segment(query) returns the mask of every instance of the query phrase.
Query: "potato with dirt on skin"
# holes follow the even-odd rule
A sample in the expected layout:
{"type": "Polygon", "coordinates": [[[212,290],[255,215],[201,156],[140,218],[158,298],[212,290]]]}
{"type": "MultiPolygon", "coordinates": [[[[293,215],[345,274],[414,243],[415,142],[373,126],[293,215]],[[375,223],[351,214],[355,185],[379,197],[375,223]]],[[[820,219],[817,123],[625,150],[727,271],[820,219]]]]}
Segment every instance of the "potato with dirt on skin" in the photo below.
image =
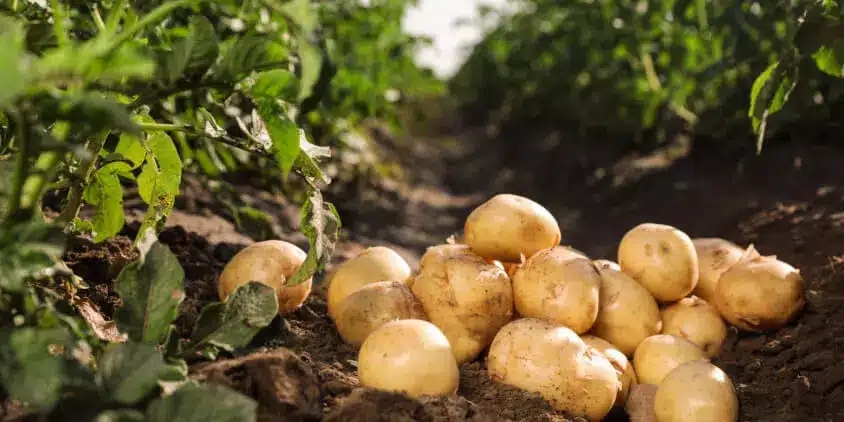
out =
{"type": "Polygon", "coordinates": [[[690,294],[697,285],[699,276],[698,259],[694,245],[687,234],[669,225],[650,223],[643,223],[628,231],[621,240],[618,249],[618,262],[622,270],[646,288],[658,302],[665,303],[676,301],[690,294]]]}
{"type": "Polygon", "coordinates": [[[789,323],[805,306],[805,283],[799,271],[789,264],[779,260],[774,256],[760,256],[751,246],[743,259],[722,274],[716,290],[714,305],[729,323],[743,330],[753,332],[762,332],[778,329],[789,323]]]}
{"type": "Polygon", "coordinates": [[[358,376],[362,386],[385,391],[402,392],[413,397],[455,394],[459,385],[459,369],[449,342],[441,330],[428,321],[409,319],[388,322],[375,329],[364,341],[358,353],[358,376]]]}
{"type": "Polygon", "coordinates": [[[689,361],[701,359],[708,360],[707,356],[702,349],[685,338],[669,334],[659,334],[646,338],[636,349],[633,359],[633,365],[640,384],[659,384],[668,373],[681,364],[689,361]]]}
{"type": "Polygon", "coordinates": [[[578,334],[587,332],[593,325],[598,315],[601,275],[590,260],[564,247],[556,247],[538,252],[532,256],[514,272],[512,280],[516,311],[522,316],[544,319],[569,328],[578,334]]]}
{"type": "Polygon", "coordinates": [[[707,422],[711,421],[726,422],[732,422],[737,420],[739,403],[734,386],[725,372],[716,366],[705,360],[697,360],[684,363],[672,370],[659,384],[654,399],[653,405],[656,422],[707,422]]]}
{"type": "Polygon", "coordinates": [[[662,310],[663,334],[671,334],[686,338],[701,348],[710,358],[718,355],[727,335],[727,327],[716,308],[702,299],[695,296],[690,296],[666,307],[662,310]]]}
{"type": "Polygon", "coordinates": [[[652,295],[641,285],[621,271],[617,263],[606,260],[593,261],[601,276],[601,283],[599,297],[599,309],[596,321],[591,329],[591,333],[608,341],[614,345],[628,357],[632,357],[637,346],[646,338],[652,335],[659,334],[662,330],[662,322],[658,305],[652,295]]]}
{"type": "Polygon", "coordinates": [[[410,281],[411,289],[422,305],[429,320],[443,331],[450,343],[459,365],[475,358],[489,345],[499,328],[511,320],[513,316],[513,291],[510,279],[502,267],[489,263],[466,247],[461,248],[456,245],[439,245],[428,248],[421,259],[419,271],[410,281]]]}
{"type": "Polygon", "coordinates": [[[604,354],[614,367],[622,384],[622,388],[618,393],[615,403],[616,406],[623,406],[627,399],[631,387],[637,384],[638,380],[632,364],[624,354],[617,347],[606,340],[592,335],[583,335],[581,338],[587,346],[594,348],[604,354]]]}
{"type": "Polygon", "coordinates": [[[525,197],[511,194],[498,194],[473,210],[465,221],[464,230],[465,241],[475,253],[485,258],[497,260],[503,263],[520,263],[523,255],[526,259],[541,250],[557,246],[561,239],[561,232],[557,221],[548,210],[536,202],[525,197]]]}
{"type": "Polygon", "coordinates": [[[734,243],[724,239],[718,238],[696,238],[692,240],[698,257],[699,271],[699,280],[693,292],[694,295],[710,303],[714,302],[714,297],[718,281],[722,273],[740,261],[745,251],[745,250],[734,243]]]}
{"type": "Polygon", "coordinates": [[[336,311],[335,325],[343,340],[354,347],[359,347],[370,333],[385,323],[395,320],[409,319],[428,320],[421,304],[412,292],[406,283],[398,281],[385,281],[369,284],[362,287],[341,301],[336,311]]]}
{"type": "Polygon", "coordinates": [[[302,305],[310,294],[312,286],[312,278],[294,286],[286,286],[287,280],[292,277],[305,261],[307,254],[297,246],[289,242],[278,240],[268,240],[249,245],[237,253],[226,265],[219,278],[218,285],[218,295],[223,301],[238,287],[251,281],[258,281],[275,289],[278,301],[278,314],[285,315],[294,311],[302,305]]]}
{"type": "Polygon", "coordinates": [[[411,270],[408,264],[400,255],[390,248],[382,246],[376,246],[367,248],[354,257],[342,263],[336,270],[328,281],[328,286],[326,296],[328,314],[334,319],[337,308],[342,300],[360,288],[368,284],[385,281],[395,281],[406,282],[411,275],[411,270]]]}
{"type": "Polygon", "coordinates": [[[488,375],[496,382],[513,386],[529,392],[538,393],[556,409],[594,420],[601,420],[607,415],[615,403],[622,385],[615,368],[604,354],[589,346],[572,330],[541,319],[531,318],[521,318],[506,325],[498,332],[489,349],[487,360],[488,375]]]}

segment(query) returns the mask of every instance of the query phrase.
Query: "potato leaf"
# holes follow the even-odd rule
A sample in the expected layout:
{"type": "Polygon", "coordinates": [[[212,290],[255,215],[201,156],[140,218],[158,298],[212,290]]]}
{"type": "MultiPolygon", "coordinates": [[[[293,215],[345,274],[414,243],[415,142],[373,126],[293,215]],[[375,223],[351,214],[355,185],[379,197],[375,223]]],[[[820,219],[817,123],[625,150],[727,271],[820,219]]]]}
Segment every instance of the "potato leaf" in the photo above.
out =
{"type": "Polygon", "coordinates": [[[250,73],[257,70],[265,70],[282,67],[288,63],[290,52],[284,45],[265,35],[252,33],[241,37],[228,49],[219,63],[219,68],[214,71],[223,78],[233,82],[237,82],[250,73]]]}
{"type": "Polygon", "coordinates": [[[61,227],[48,224],[38,221],[29,221],[21,224],[17,224],[7,229],[0,227],[0,290],[7,292],[19,292],[23,289],[25,281],[48,270],[58,263],[64,250],[64,236],[61,227]]]}
{"type": "Polygon", "coordinates": [[[275,158],[278,166],[286,179],[293,166],[300,152],[299,129],[295,123],[284,115],[275,100],[267,99],[258,100],[260,117],[263,121],[272,143],[271,152],[275,158]]]}
{"type": "Polygon", "coordinates": [[[759,75],[752,86],[751,93],[750,106],[748,114],[752,119],[754,129],[757,133],[757,152],[760,152],[763,144],[767,126],[767,122],[770,116],[780,111],[788,100],[797,83],[797,67],[783,62],[775,62],[759,75]]]}
{"type": "Polygon", "coordinates": [[[331,150],[329,147],[319,146],[310,143],[304,131],[300,129],[299,134],[300,148],[300,152],[295,162],[294,167],[305,177],[320,181],[327,184],[331,181],[322,171],[318,164],[318,162],[331,156],[331,150]]]}
{"type": "Polygon", "coordinates": [[[85,189],[83,197],[85,202],[97,208],[92,222],[95,242],[101,242],[116,235],[123,228],[125,221],[123,206],[123,191],[118,177],[118,173],[131,171],[130,166],[123,162],[113,162],[102,167],[95,172],[91,181],[85,189]]]}
{"type": "Polygon", "coordinates": [[[323,58],[321,50],[309,41],[307,37],[300,34],[297,38],[297,50],[300,61],[301,70],[299,91],[298,98],[301,101],[311,96],[314,86],[319,79],[321,70],[323,63],[323,58]]]}
{"type": "Polygon", "coordinates": [[[117,312],[115,318],[121,330],[128,334],[130,340],[156,344],[162,344],[166,339],[171,322],[176,318],[179,305],[185,297],[184,286],[184,272],[176,257],[167,246],[157,241],[151,231],[147,231],[139,247],[140,258],[130,263],[122,270],[117,279],[115,288],[123,303],[117,312]],[[145,242],[155,242],[148,248],[145,242]]]}
{"type": "Polygon", "coordinates": [[[96,384],[108,400],[126,405],[136,404],[152,393],[158,387],[158,381],[171,373],[174,369],[165,364],[161,354],[156,345],[142,343],[130,342],[110,344],[99,361],[98,370],[96,374],[96,384]]]}
{"type": "Polygon", "coordinates": [[[309,196],[302,208],[302,219],[301,224],[302,230],[309,240],[310,247],[305,262],[287,282],[285,286],[295,286],[308,280],[318,271],[322,269],[330,260],[339,236],[341,225],[339,216],[333,204],[324,201],[322,195],[317,188],[309,187],[309,196]]]}
{"type": "Polygon", "coordinates": [[[822,71],[830,75],[838,77],[844,77],[844,39],[838,39],[826,45],[821,46],[812,56],[818,68],[822,71]]]}
{"type": "Polygon", "coordinates": [[[120,136],[117,146],[115,148],[115,153],[121,154],[126,159],[132,163],[132,169],[137,169],[144,162],[147,152],[147,150],[139,138],[125,133],[120,136]]]}
{"type": "Polygon", "coordinates": [[[297,91],[297,83],[296,76],[292,73],[284,69],[274,69],[259,73],[255,76],[255,81],[251,89],[251,93],[254,98],[276,99],[280,99],[291,102],[296,99],[297,91]]]}
{"type": "Polygon", "coordinates": [[[0,16],[0,106],[5,105],[9,101],[16,97],[24,89],[26,82],[26,78],[21,66],[21,59],[23,52],[23,42],[24,38],[22,29],[20,24],[16,22],[13,18],[5,16],[0,16]]]}
{"type": "Polygon", "coordinates": [[[14,328],[8,327],[0,330],[0,384],[11,397],[44,409],[51,407],[60,397],[62,387],[65,381],[65,364],[61,356],[54,354],[54,350],[70,344],[70,335],[62,328],[44,328],[26,327],[14,328]]]}
{"type": "Polygon", "coordinates": [[[192,15],[187,36],[178,40],[173,49],[167,56],[164,63],[167,80],[170,84],[174,83],[185,76],[202,76],[215,62],[219,54],[219,42],[213,25],[204,17],[200,15],[192,15]]]}
{"type": "Polygon", "coordinates": [[[252,421],[256,420],[257,404],[254,400],[229,388],[215,384],[198,385],[193,383],[187,383],[169,395],[155,400],[151,403],[147,411],[146,422],[169,422],[173,421],[188,422],[233,422],[252,421]]]}
{"type": "Polygon", "coordinates": [[[160,229],[174,206],[181,182],[183,167],[178,151],[172,139],[165,132],[152,132],[146,142],[151,153],[142,167],[141,173],[137,179],[139,194],[144,201],[149,206],[145,216],[139,233],[145,233],[148,228],[160,229]]]}

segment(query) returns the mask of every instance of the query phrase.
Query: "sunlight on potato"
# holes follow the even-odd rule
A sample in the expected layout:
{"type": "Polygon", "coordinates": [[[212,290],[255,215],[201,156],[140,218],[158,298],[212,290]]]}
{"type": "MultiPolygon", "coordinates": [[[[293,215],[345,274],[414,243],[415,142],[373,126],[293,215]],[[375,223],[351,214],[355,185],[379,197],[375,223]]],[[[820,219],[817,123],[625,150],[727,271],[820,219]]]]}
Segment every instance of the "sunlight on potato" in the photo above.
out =
{"type": "Polygon", "coordinates": [[[699,279],[693,293],[697,296],[709,303],[713,303],[718,281],[722,273],[738,262],[742,257],[744,253],[744,249],[733,243],[724,239],[718,238],[697,238],[692,240],[698,256],[699,270],[699,279]]]}
{"type": "Polygon", "coordinates": [[[676,335],[687,339],[699,346],[710,358],[718,355],[727,335],[727,327],[716,308],[702,299],[695,296],[690,296],[662,309],[663,333],[676,335]]]}
{"type": "Polygon", "coordinates": [[[657,422],[735,422],[738,418],[739,404],[735,389],[730,379],[724,371],[707,361],[698,360],[684,363],[675,368],[659,383],[654,400],[654,411],[657,422]]]}
{"type": "Polygon", "coordinates": [[[622,238],[618,248],[618,262],[623,271],[644,286],[654,297],[657,301],[664,303],[676,301],[690,294],[697,285],[699,274],[697,253],[691,240],[685,233],[669,225],[650,223],[643,223],[628,231],[622,238]]]}
{"type": "Polygon", "coordinates": [[[667,334],[659,334],[645,339],[634,352],[633,365],[640,383],[647,384],[658,384],[672,370],[681,364],[689,361],[701,359],[708,360],[708,358],[701,348],[683,337],[667,334]]]}
{"type": "Polygon", "coordinates": [[[356,256],[344,262],[336,269],[328,283],[326,299],[329,314],[333,320],[337,308],[342,300],[360,288],[368,284],[385,281],[393,281],[406,282],[411,274],[411,269],[405,260],[392,249],[382,246],[374,246],[366,249],[356,256]]]}
{"type": "Polygon", "coordinates": [[[337,308],[335,323],[337,329],[344,341],[355,347],[359,347],[370,333],[385,323],[395,320],[408,319],[428,320],[421,304],[406,284],[399,281],[385,281],[369,284],[362,287],[341,301],[337,308]]]}
{"type": "Polygon", "coordinates": [[[592,347],[604,354],[616,370],[622,385],[621,389],[618,393],[615,403],[616,406],[624,406],[631,388],[639,382],[632,364],[624,354],[615,346],[604,339],[591,335],[585,335],[580,337],[588,347],[592,347]]]}

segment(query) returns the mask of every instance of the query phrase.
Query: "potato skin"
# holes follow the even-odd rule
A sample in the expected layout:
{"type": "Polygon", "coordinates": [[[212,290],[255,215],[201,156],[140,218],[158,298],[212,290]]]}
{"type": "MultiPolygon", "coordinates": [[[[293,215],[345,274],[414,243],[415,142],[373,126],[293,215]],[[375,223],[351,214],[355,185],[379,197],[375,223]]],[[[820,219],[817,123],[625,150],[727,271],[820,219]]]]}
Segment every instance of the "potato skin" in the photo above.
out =
{"type": "Polygon", "coordinates": [[[537,318],[521,318],[506,325],[498,332],[490,347],[487,359],[487,371],[494,381],[539,394],[553,405],[555,409],[586,417],[592,420],[602,420],[613,406],[621,388],[621,383],[614,367],[603,354],[589,347],[570,329],[537,318]]]}
{"type": "Polygon", "coordinates": [[[633,228],[624,235],[618,247],[618,262],[623,271],[644,286],[655,298],[658,302],[665,303],[676,301],[690,294],[696,286],[699,278],[698,257],[693,243],[687,234],[669,225],[650,223],[643,223],[633,228]]]}
{"type": "Polygon", "coordinates": [[[403,392],[413,397],[454,394],[459,386],[459,369],[449,343],[442,331],[428,321],[405,319],[388,322],[375,329],[364,341],[358,353],[358,375],[362,386],[387,391],[403,392]]]}
{"type": "Polygon", "coordinates": [[[489,345],[499,328],[511,320],[513,316],[513,293],[511,281],[502,267],[489,263],[466,248],[461,248],[456,245],[439,245],[428,249],[421,259],[419,272],[410,281],[411,289],[422,305],[431,322],[441,329],[448,339],[460,365],[475,358],[489,345]]]}
{"type": "Polygon", "coordinates": [[[548,210],[536,202],[525,197],[512,194],[497,194],[471,212],[464,224],[464,232],[465,240],[475,253],[485,258],[498,260],[504,263],[520,263],[522,255],[529,257],[541,250],[557,246],[561,239],[561,230],[556,220],[548,210]]]}
{"type": "Polygon", "coordinates": [[[312,290],[312,279],[291,287],[284,286],[288,278],[292,276],[304,262],[307,255],[302,249],[291,243],[279,240],[267,240],[250,245],[240,251],[227,263],[218,280],[218,296],[224,301],[237,287],[250,281],[258,281],[276,289],[280,315],[286,315],[298,309],[306,300],[312,290]]]}
{"type": "Polygon", "coordinates": [[[395,320],[409,319],[428,320],[421,304],[404,281],[385,281],[365,285],[341,301],[336,312],[337,317],[334,321],[337,329],[343,340],[354,347],[359,348],[369,334],[383,324],[395,320]]]}
{"type": "Polygon", "coordinates": [[[562,246],[540,251],[532,256],[513,273],[513,291],[516,310],[520,316],[544,319],[569,328],[578,334],[584,333],[592,327],[598,315],[601,275],[589,259],[584,258],[562,246]]]}
{"type": "Polygon", "coordinates": [[[367,284],[384,281],[397,281],[406,282],[411,275],[411,269],[405,260],[397,253],[391,249],[383,246],[374,246],[363,250],[359,255],[346,261],[339,266],[328,282],[328,288],[326,294],[326,299],[329,315],[333,320],[337,308],[341,301],[354,292],[367,284]]]}
{"type": "Polygon", "coordinates": [[[632,357],[636,348],[646,337],[661,333],[663,326],[658,305],[648,290],[620,270],[619,264],[606,260],[593,261],[601,276],[599,308],[597,318],[591,329],[591,333],[610,342],[628,357],[632,357]]]}
{"type": "Polygon", "coordinates": [[[686,338],[700,347],[710,357],[714,357],[719,354],[727,335],[727,326],[716,308],[702,299],[695,296],[689,296],[661,310],[664,334],[671,334],[686,338]]]}
{"type": "Polygon", "coordinates": [[[738,409],[739,405],[734,386],[728,376],[718,367],[706,361],[698,360],[684,363],[671,371],[659,385],[654,400],[654,409],[656,422],[706,422],[710,421],[731,422],[738,420],[738,409]]]}
{"type": "Polygon", "coordinates": [[[701,348],[685,338],[669,334],[659,334],[647,338],[636,349],[633,359],[633,365],[640,383],[647,384],[659,384],[669,372],[681,364],[689,361],[702,359],[709,360],[701,348]]]}
{"type": "Polygon", "coordinates": [[[718,238],[697,238],[692,240],[698,256],[699,268],[699,278],[698,283],[693,291],[694,295],[710,303],[714,302],[716,287],[722,273],[740,261],[744,253],[743,249],[734,243],[724,239],[718,238]]]}
{"type": "Polygon", "coordinates": [[[632,364],[624,354],[614,345],[604,339],[591,335],[582,335],[581,340],[588,346],[596,349],[606,357],[614,367],[618,375],[622,385],[621,389],[618,393],[615,403],[616,406],[624,406],[631,388],[639,382],[632,364]]]}

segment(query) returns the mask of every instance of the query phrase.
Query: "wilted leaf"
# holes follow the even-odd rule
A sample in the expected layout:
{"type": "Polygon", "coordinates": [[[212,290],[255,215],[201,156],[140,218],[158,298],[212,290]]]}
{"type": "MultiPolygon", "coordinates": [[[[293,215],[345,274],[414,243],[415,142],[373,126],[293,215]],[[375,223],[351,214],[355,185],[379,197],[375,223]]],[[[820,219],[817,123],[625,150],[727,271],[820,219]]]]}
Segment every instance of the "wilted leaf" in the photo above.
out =
{"type": "Polygon", "coordinates": [[[0,15],[0,106],[6,105],[4,104],[14,98],[24,89],[26,82],[25,75],[21,67],[21,60],[23,52],[23,46],[24,36],[21,25],[12,18],[0,15]]]}
{"type": "Polygon", "coordinates": [[[104,317],[89,300],[84,299],[76,304],[76,309],[79,314],[89,325],[97,337],[111,343],[118,343],[126,341],[126,335],[119,331],[114,321],[107,321],[104,317]]]}
{"type": "Polygon", "coordinates": [[[324,201],[322,195],[318,189],[310,187],[309,196],[302,209],[302,219],[301,224],[302,230],[309,240],[310,247],[305,262],[287,282],[285,286],[294,286],[302,283],[311,278],[315,273],[323,268],[330,260],[339,236],[341,225],[339,216],[333,204],[324,201]]]}
{"type": "Polygon", "coordinates": [[[152,393],[158,385],[158,381],[173,371],[164,362],[161,354],[153,344],[137,343],[132,342],[109,345],[99,362],[98,370],[96,374],[96,382],[102,392],[109,400],[126,405],[131,405],[137,403],[152,393]]]}
{"type": "Polygon", "coordinates": [[[213,25],[204,17],[200,15],[192,15],[190,21],[189,32],[185,37],[177,41],[172,51],[166,58],[165,67],[168,81],[172,84],[184,76],[182,75],[201,76],[214,64],[219,54],[219,42],[213,25]]]}
{"type": "Polygon", "coordinates": [[[169,422],[173,421],[186,422],[240,422],[256,420],[257,403],[252,399],[224,386],[214,384],[200,385],[188,383],[177,390],[170,395],[156,399],[149,406],[146,417],[146,422],[169,422]]]}
{"type": "Polygon", "coordinates": [[[258,101],[259,107],[259,113],[269,135],[272,143],[272,153],[276,159],[276,163],[283,174],[286,178],[295,162],[300,150],[299,133],[299,129],[296,124],[284,115],[276,104],[274,100],[263,99],[258,101]]]}
{"type": "Polygon", "coordinates": [[[304,131],[300,129],[299,140],[300,138],[300,152],[295,162],[294,167],[306,177],[321,181],[324,183],[330,183],[330,179],[324,174],[318,164],[320,160],[331,157],[331,149],[328,147],[318,146],[309,142],[304,131]]]}
{"type": "Polygon", "coordinates": [[[175,205],[175,200],[178,194],[182,176],[182,163],[177,149],[172,139],[165,132],[152,132],[147,139],[146,143],[151,153],[142,167],[141,173],[137,179],[139,195],[149,206],[139,233],[143,233],[149,228],[160,228],[175,205]]]}
{"type": "Polygon", "coordinates": [[[85,202],[97,208],[96,213],[93,218],[94,242],[101,242],[116,235],[123,227],[125,223],[123,205],[123,191],[118,176],[119,172],[128,172],[131,168],[124,162],[113,162],[102,167],[95,172],[90,183],[85,189],[83,197],[85,202]]]}
{"type": "Polygon", "coordinates": [[[61,356],[55,353],[60,350],[70,344],[70,336],[65,330],[58,328],[49,328],[45,329],[29,327],[13,328],[0,329],[0,382],[7,393],[15,399],[43,408],[49,408],[59,399],[65,376],[65,364],[61,356]]]}
{"type": "Polygon", "coordinates": [[[129,335],[130,340],[149,343],[159,344],[165,341],[171,322],[176,318],[179,305],[184,298],[184,272],[176,257],[167,246],[156,240],[147,252],[143,244],[139,248],[141,254],[140,258],[124,267],[117,279],[115,288],[124,303],[118,310],[115,318],[121,330],[129,335]]]}

